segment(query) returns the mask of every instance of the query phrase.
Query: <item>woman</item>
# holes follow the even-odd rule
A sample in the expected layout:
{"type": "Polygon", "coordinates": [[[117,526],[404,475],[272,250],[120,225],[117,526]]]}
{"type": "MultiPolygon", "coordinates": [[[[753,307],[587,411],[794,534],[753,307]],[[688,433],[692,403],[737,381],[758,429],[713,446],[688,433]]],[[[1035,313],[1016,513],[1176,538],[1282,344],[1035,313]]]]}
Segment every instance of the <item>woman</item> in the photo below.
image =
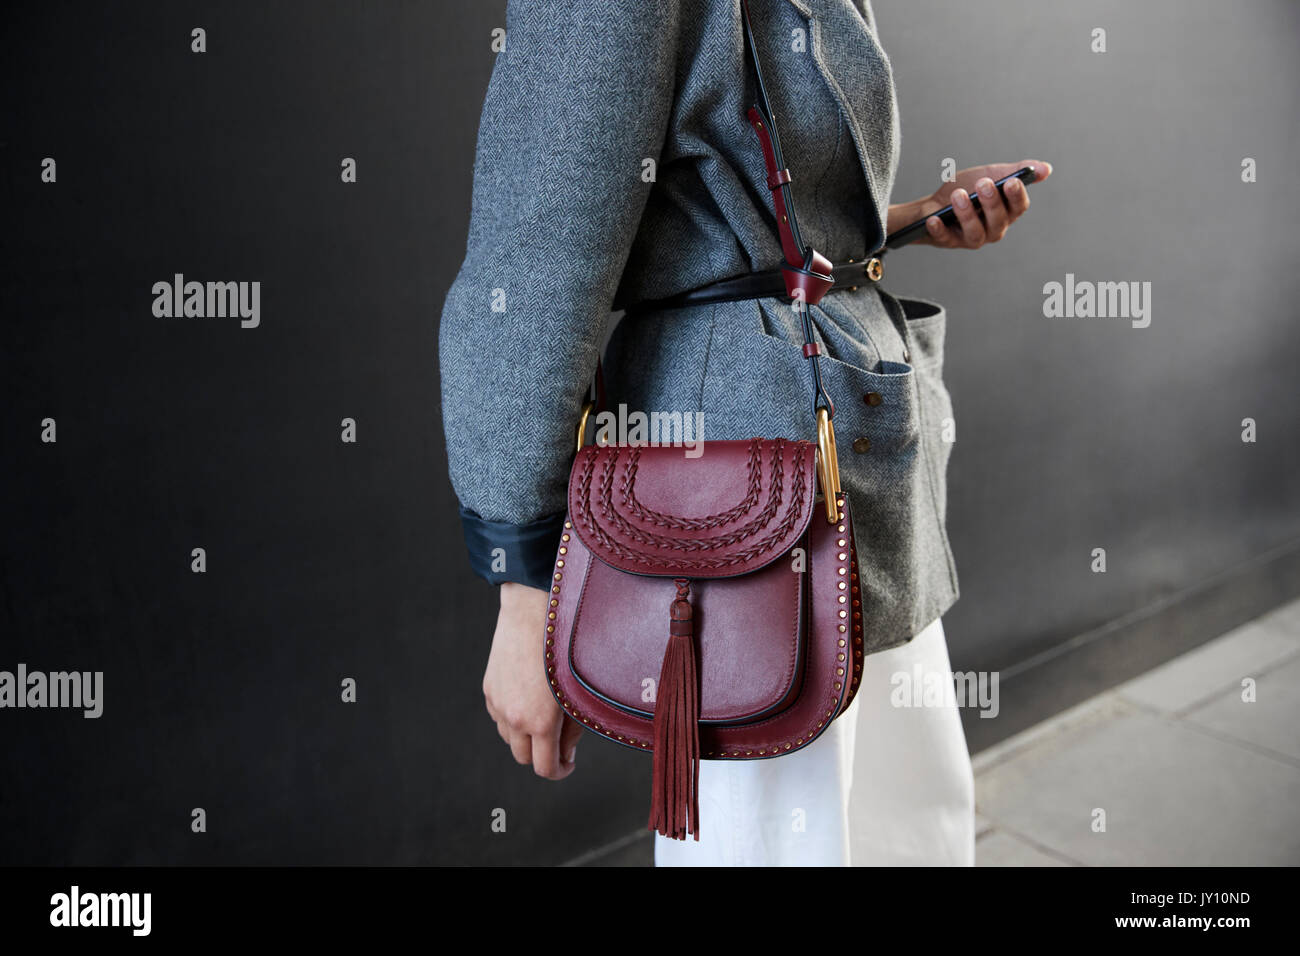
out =
{"type": "MultiPolygon", "coordinates": [[[[483,685],[488,710],[518,762],[553,780],[572,773],[580,730],[555,704],[538,664],[538,639],[565,501],[575,422],[603,343],[612,302],[639,304],[782,263],[763,156],[745,116],[757,90],[746,57],[739,0],[571,0],[509,0],[505,44],[494,69],[481,119],[467,254],[444,307],[440,340],[444,419],[451,472],[474,570],[500,585],[501,607],[483,685]]],[[[944,528],[949,398],[941,379],[945,313],[936,304],[895,298],[866,278],[858,288],[833,290],[811,309],[827,389],[837,406],[841,477],[865,542],[858,565],[875,640],[894,648],[871,656],[854,706],[808,748],[775,760],[703,763],[700,773],[701,842],[656,839],[657,864],[844,864],[856,843],[859,863],[972,863],[973,787],[964,736],[954,707],[891,707],[891,674],[950,670],[940,617],[957,598],[957,581],[944,528]],[[857,737],[860,806],[847,813],[857,737]]],[[[751,0],[750,16],[806,242],[835,263],[865,260],[890,232],[953,201],[959,222],[950,228],[931,215],[928,242],[947,248],[974,248],[999,239],[1030,201],[1018,182],[999,198],[990,181],[1032,162],[1044,179],[1050,167],[1033,161],[969,168],[927,198],[889,206],[899,145],[894,83],[866,0],[751,0]],[[970,207],[970,189],[980,190],[983,214],[970,207]]],[[[604,368],[609,406],[704,415],[708,439],[815,435],[799,316],[779,298],[629,312],[610,340],[604,368]]]]}

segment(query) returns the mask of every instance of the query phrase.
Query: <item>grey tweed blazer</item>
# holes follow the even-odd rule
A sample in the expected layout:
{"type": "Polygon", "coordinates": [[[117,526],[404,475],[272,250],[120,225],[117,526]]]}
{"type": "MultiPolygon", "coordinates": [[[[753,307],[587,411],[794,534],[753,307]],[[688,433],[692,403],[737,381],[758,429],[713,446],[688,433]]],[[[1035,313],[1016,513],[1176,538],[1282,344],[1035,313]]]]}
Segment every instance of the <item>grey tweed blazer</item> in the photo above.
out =
{"type": "MultiPolygon", "coordinates": [[[[610,324],[612,302],[659,298],[723,278],[780,265],[782,258],[762,155],[744,111],[757,98],[746,56],[738,0],[509,0],[504,49],[498,55],[481,115],[466,255],[445,302],[440,333],[442,400],[449,466],[473,566],[487,579],[547,583],[563,511],[576,419],[610,324]]],[[[876,284],[830,293],[812,311],[828,391],[835,403],[842,483],[853,503],[872,649],[903,643],[948,609],[957,597],[957,579],[944,526],[950,399],[941,379],[945,313],[936,303],[893,297],[876,284]]],[[[750,0],[750,11],[805,240],[835,263],[862,259],[881,245],[900,143],[890,63],[878,42],[869,0],[750,0]]],[[[616,325],[604,359],[610,406],[704,415],[705,439],[815,438],[810,382],[797,313],[775,297],[640,314],[616,325]]]]}

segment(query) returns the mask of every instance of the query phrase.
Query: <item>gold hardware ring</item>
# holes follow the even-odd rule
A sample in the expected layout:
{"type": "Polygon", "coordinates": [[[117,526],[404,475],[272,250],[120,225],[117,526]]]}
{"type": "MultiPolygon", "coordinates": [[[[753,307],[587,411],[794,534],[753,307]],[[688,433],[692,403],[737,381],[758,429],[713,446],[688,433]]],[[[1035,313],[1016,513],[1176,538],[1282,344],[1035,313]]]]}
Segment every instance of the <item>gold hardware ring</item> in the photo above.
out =
{"type": "Polygon", "coordinates": [[[818,444],[818,473],[820,485],[825,499],[828,520],[832,525],[839,521],[838,499],[841,491],[836,445],[833,423],[827,408],[823,407],[817,410],[818,444]]]}
{"type": "Polygon", "coordinates": [[[579,453],[585,445],[585,435],[588,421],[595,404],[593,401],[589,400],[584,403],[577,427],[576,438],[576,449],[579,453]]]}

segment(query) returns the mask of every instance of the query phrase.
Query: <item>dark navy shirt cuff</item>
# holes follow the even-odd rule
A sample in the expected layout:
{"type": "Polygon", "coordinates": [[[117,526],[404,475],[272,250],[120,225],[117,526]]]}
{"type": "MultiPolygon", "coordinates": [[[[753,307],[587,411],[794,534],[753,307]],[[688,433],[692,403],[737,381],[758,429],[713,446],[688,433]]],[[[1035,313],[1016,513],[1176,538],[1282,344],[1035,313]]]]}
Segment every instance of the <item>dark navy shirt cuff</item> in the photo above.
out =
{"type": "Polygon", "coordinates": [[[562,513],[525,524],[489,521],[461,505],[459,511],[472,571],[491,583],[515,582],[544,590],[549,590],[565,517],[562,513]]]}

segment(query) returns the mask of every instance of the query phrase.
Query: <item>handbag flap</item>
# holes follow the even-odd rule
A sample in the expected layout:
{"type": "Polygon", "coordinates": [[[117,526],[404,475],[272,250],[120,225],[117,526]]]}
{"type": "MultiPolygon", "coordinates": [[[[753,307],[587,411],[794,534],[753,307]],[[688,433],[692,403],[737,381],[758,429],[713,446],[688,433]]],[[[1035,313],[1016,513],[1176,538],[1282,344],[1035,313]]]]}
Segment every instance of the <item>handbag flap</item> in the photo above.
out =
{"type": "MultiPolygon", "coordinates": [[[[805,574],[797,573],[783,562],[776,562],[741,578],[695,581],[690,590],[699,671],[700,719],[707,723],[730,724],[755,720],[778,711],[794,697],[800,683],[808,616],[805,574]]],[[[654,718],[654,695],[646,690],[658,683],[669,637],[669,610],[676,592],[674,581],[650,576],[631,576],[594,561],[581,583],[582,597],[576,609],[569,647],[569,666],[574,677],[593,695],[645,720],[654,718]]]]}
{"type": "Polygon", "coordinates": [[[581,541],[601,561],[622,571],[644,575],[696,578],[717,578],[748,574],[787,554],[807,529],[813,516],[816,484],[815,443],[805,441],[754,438],[749,440],[701,442],[688,458],[686,448],[667,446],[587,446],[577,454],[569,480],[568,507],[573,526],[581,541]]]}

